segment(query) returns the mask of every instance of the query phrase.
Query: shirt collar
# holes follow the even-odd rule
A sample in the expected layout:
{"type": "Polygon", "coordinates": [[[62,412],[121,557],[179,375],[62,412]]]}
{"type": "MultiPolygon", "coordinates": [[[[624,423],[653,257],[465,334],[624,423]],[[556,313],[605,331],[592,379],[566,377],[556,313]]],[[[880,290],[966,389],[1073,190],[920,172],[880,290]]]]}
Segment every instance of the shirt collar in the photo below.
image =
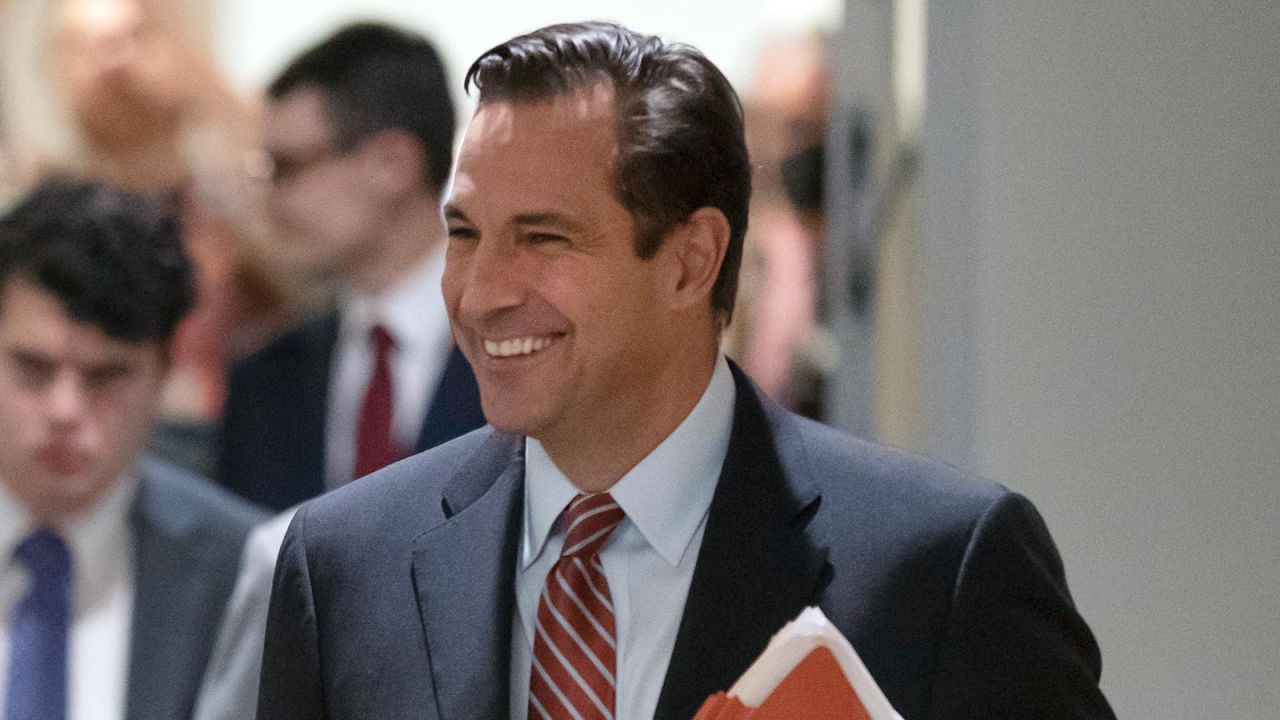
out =
{"type": "MultiPolygon", "coordinates": [[[[121,533],[127,533],[129,515],[140,482],[133,472],[125,472],[94,506],[55,529],[67,544],[78,574],[84,572],[90,573],[103,566],[102,557],[116,547],[121,533]]],[[[37,528],[29,512],[0,484],[0,569],[11,563],[14,549],[21,540],[37,528]]]]}
{"type": "Polygon", "coordinates": [[[85,587],[98,587],[101,573],[113,566],[105,560],[114,552],[118,552],[124,539],[130,535],[129,517],[139,485],[138,476],[132,472],[126,472],[103,497],[92,508],[68,522],[62,532],[72,552],[78,576],[85,587]]]}
{"type": "MultiPolygon", "coordinates": [[[[709,508],[729,444],[736,392],[726,359],[720,355],[706,390],[691,412],[670,435],[608,490],[646,541],[669,565],[679,564],[709,508]]],[[[540,555],[562,510],[579,491],[560,471],[537,440],[526,437],[524,548],[520,566],[525,569],[540,555]]]]}
{"type": "Polygon", "coordinates": [[[449,333],[446,310],[441,290],[445,262],[445,248],[442,244],[432,250],[394,286],[380,294],[349,292],[344,295],[341,307],[340,327],[342,335],[349,340],[363,342],[373,324],[382,323],[395,339],[398,349],[412,349],[433,345],[442,337],[447,338],[449,333]]]}
{"type": "Polygon", "coordinates": [[[23,506],[12,496],[4,485],[0,482],[0,569],[6,569],[12,560],[14,550],[18,543],[32,530],[30,517],[23,506]]]}

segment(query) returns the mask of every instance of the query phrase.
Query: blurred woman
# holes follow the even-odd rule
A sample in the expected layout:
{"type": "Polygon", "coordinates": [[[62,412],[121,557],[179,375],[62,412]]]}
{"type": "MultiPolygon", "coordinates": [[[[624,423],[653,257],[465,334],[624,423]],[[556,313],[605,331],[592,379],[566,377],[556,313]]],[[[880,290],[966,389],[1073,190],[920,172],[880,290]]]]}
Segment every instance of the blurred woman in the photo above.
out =
{"type": "MultiPolygon", "coordinates": [[[[184,7],[165,0],[8,0],[3,22],[4,74],[0,79],[6,134],[15,150],[17,173],[33,178],[49,171],[73,172],[153,195],[182,219],[187,244],[198,269],[198,308],[179,329],[171,378],[163,400],[163,414],[173,429],[195,432],[193,453],[205,452],[203,436],[222,410],[227,363],[257,348],[279,330],[285,318],[287,290],[269,266],[257,189],[245,169],[257,128],[249,109],[234,96],[187,29],[184,7]]],[[[205,458],[197,457],[190,464],[202,467],[205,458]]]]}

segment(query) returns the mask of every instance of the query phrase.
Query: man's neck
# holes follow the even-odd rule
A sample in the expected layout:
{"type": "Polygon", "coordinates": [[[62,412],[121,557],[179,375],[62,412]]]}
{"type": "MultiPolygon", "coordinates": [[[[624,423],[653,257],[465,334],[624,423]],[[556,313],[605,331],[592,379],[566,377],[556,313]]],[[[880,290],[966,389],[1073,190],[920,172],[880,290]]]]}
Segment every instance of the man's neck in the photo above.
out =
{"type": "Polygon", "coordinates": [[[138,482],[135,475],[123,472],[114,482],[85,497],[79,498],[73,503],[63,500],[48,500],[30,497],[23,498],[0,485],[0,515],[10,521],[20,517],[25,517],[30,530],[47,528],[64,535],[75,525],[96,514],[101,514],[107,506],[111,506],[109,511],[115,512],[126,506],[135,492],[138,482]]]}
{"type": "Polygon", "coordinates": [[[684,362],[668,363],[655,386],[663,388],[662,392],[632,394],[632,402],[621,402],[602,409],[573,428],[562,428],[538,438],[556,465],[574,485],[584,492],[602,492],[609,489],[672,434],[695,407],[709,385],[719,352],[714,344],[709,347],[688,351],[684,362]]]}

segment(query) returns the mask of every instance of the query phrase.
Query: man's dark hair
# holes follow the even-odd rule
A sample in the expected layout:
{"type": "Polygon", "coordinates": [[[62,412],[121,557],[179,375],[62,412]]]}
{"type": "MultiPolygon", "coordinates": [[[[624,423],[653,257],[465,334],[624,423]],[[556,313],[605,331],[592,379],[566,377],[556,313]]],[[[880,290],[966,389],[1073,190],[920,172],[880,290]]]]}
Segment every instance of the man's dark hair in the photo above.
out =
{"type": "Polygon", "coordinates": [[[652,258],[668,232],[703,207],[719,208],[730,224],[730,243],[712,294],[712,305],[721,328],[731,320],[746,229],[751,186],[751,172],[744,136],[742,105],[726,77],[698,50],[686,44],[671,43],[604,21],[549,26],[514,38],[483,53],[469,68],[463,87],[476,87],[479,104],[497,101],[542,101],[609,82],[614,90],[617,140],[612,169],[617,199],[636,219],[635,249],[639,258],[652,258]]]}
{"type": "Polygon", "coordinates": [[[0,294],[13,278],[20,278],[56,296],[71,319],[96,326],[113,338],[131,343],[156,342],[167,347],[177,325],[192,307],[195,295],[193,268],[183,245],[177,221],[145,197],[98,183],[66,178],[52,178],[41,183],[0,218],[0,294]]]}
{"type": "Polygon", "coordinates": [[[302,87],[315,87],[323,92],[339,149],[348,150],[365,138],[385,129],[398,129],[409,133],[421,142],[425,156],[425,179],[437,194],[445,186],[451,170],[456,118],[443,64],[434,46],[423,36],[380,23],[364,22],[346,25],[292,61],[268,87],[267,95],[275,101],[302,87]]]}

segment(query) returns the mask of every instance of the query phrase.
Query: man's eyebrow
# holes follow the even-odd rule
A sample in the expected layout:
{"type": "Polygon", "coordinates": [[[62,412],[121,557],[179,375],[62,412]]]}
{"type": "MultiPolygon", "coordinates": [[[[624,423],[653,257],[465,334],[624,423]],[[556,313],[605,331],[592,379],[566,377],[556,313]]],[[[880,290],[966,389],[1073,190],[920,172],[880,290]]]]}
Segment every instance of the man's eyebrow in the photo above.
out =
{"type": "MultiPolygon", "coordinates": [[[[584,232],[583,226],[561,213],[550,211],[533,211],[516,214],[513,219],[514,224],[524,226],[531,226],[558,229],[566,232],[575,233],[584,232]]],[[[471,220],[464,211],[454,204],[446,203],[441,210],[445,221],[453,221],[471,224],[471,220]]]]}
{"type": "Polygon", "coordinates": [[[445,220],[454,220],[462,222],[471,222],[464,212],[456,206],[450,203],[448,203],[443,206],[443,216],[445,220]]]}
{"type": "Polygon", "coordinates": [[[8,356],[19,360],[25,362],[48,364],[56,364],[56,360],[47,354],[40,351],[22,346],[11,346],[5,351],[8,356]]]}
{"type": "Polygon", "coordinates": [[[582,226],[563,214],[551,211],[518,213],[514,219],[516,225],[536,226],[556,228],[569,232],[578,233],[584,232],[582,226]]]}

